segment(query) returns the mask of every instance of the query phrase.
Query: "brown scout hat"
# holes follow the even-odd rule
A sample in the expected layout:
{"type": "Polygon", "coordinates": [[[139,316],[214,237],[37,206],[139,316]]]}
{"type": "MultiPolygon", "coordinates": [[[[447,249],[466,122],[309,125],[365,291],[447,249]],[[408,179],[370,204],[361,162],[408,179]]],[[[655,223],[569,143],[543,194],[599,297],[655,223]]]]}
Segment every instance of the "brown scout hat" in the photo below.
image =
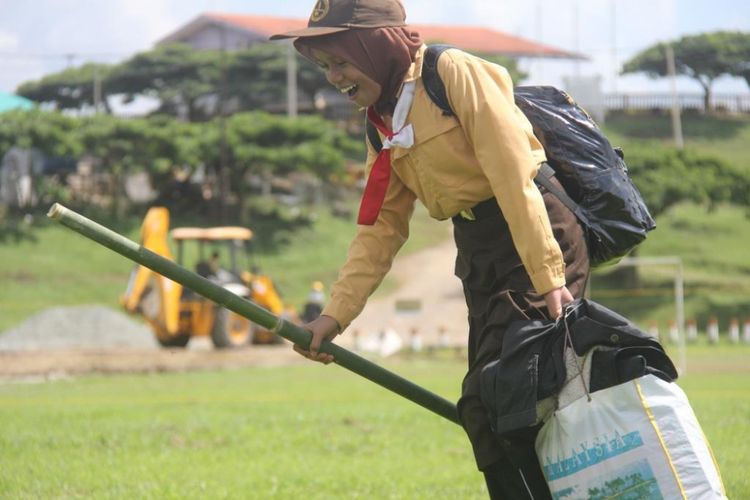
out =
{"type": "Polygon", "coordinates": [[[403,6],[399,0],[318,0],[309,19],[307,28],[274,35],[270,37],[271,40],[324,35],[347,30],[351,28],[371,28],[405,26],[405,12],[403,6]]]}

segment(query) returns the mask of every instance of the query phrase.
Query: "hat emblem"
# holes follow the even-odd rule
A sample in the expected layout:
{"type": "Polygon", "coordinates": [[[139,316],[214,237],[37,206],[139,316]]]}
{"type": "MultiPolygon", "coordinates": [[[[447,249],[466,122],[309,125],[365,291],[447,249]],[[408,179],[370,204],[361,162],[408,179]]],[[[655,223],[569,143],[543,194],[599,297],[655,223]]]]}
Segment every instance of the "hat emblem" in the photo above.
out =
{"type": "Polygon", "coordinates": [[[328,14],[330,7],[329,0],[318,0],[314,8],[310,18],[310,22],[317,22],[321,20],[328,14]]]}

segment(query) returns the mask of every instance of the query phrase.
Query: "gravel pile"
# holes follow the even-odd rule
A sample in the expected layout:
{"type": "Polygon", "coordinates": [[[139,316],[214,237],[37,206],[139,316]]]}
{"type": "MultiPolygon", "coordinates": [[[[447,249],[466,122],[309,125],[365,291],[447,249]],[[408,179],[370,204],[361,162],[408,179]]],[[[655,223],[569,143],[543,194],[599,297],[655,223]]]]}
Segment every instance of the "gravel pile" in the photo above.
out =
{"type": "Polygon", "coordinates": [[[131,347],[140,348],[158,346],[149,327],[129,317],[125,314],[104,306],[90,305],[92,306],[60,307],[50,308],[31,317],[19,326],[0,333],[0,350],[40,350],[53,349],[131,347]]]}

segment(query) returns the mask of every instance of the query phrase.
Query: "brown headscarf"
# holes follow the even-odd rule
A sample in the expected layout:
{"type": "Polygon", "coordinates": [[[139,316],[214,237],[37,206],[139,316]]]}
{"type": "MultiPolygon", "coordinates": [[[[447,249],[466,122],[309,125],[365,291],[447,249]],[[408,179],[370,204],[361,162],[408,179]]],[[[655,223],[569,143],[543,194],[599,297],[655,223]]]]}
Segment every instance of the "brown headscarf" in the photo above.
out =
{"type": "Polygon", "coordinates": [[[313,60],[311,52],[313,48],[340,58],[352,64],[383,88],[374,109],[380,114],[392,114],[395,108],[397,97],[402,81],[422,43],[419,33],[406,27],[382,27],[352,29],[322,36],[302,37],[295,40],[294,45],[299,52],[307,58],[313,60]]]}

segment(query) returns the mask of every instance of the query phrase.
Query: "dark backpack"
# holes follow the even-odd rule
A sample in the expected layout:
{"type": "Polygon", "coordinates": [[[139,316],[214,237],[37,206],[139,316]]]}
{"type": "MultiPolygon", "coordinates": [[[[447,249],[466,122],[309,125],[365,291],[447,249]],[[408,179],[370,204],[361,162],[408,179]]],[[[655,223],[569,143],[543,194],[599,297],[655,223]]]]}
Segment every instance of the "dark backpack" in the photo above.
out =
{"type": "MultiPolygon", "coordinates": [[[[591,265],[597,266],[618,261],[644,240],[648,232],[655,228],[655,224],[639,192],[628,175],[622,151],[613,147],[589,115],[564,92],[551,86],[523,86],[514,88],[515,102],[531,123],[534,133],[544,148],[548,164],[543,164],[534,182],[550,191],[576,215],[585,229],[591,265]],[[555,176],[563,187],[564,191],[550,181],[550,176],[555,176]]],[[[448,102],[444,85],[437,71],[438,57],[451,46],[437,45],[426,49],[422,73],[423,82],[430,99],[448,116],[454,115],[448,102]]],[[[375,127],[367,121],[367,135],[376,152],[381,150],[382,143],[375,127]]]]}

